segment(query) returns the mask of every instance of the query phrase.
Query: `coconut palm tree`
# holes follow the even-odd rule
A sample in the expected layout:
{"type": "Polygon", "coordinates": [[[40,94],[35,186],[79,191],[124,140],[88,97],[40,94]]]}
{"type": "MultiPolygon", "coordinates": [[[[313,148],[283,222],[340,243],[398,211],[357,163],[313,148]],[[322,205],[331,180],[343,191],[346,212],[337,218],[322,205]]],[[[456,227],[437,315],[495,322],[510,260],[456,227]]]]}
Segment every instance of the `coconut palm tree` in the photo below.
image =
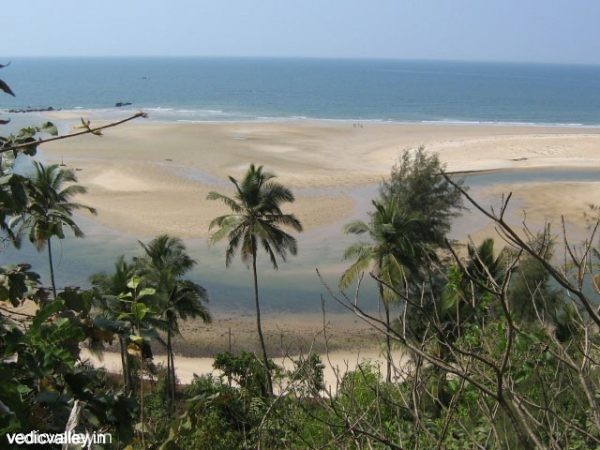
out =
{"type": "Polygon", "coordinates": [[[167,377],[168,397],[172,405],[175,399],[176,384],[174,354],[172,344],[173,335],[180,333],[178,319],[186,320],[192,318],[200,318],[206,323],[211,322],[212,318],[205,305],[208,300],[207,290],[192,281],[181,279],[197,263],[187,253],[185,246],[180,239],[163,234],[155,238],[147,245],[141,242],[140,243],[145,252],[145,257],[136,259],[140,272],[144,277],[146,282],[156,289],[156,297],[158,309],[161,313],[162,318],[166,323],[167,377]]]}
{"type": "Polygon", "coordinates": [[[167,298],[166,308],[163,310],[162,314],[168,325],[167,332],[167,369],[168,377],[167,382],[169,387],[168,395],[172,405],[174,404],[176,389],[176,382],[174,353],[172,345],[172,338],[174,334],[180,335],[179,319],[185,320],[199,318],[205,323],[212,323],[212,318],[205,304],[208,300],[208,295],[206,290],[200,285],[189,280],[177,280],[170,292],[167,298]]]}
{"type": "MultiPolygon", "coordinates": [[[[119,256],[114,265],[114,272],[111,274],[101,273],[93,274],[90,279],[94,292],[94,306],[100,311],[100,315],[112,321],[116,321],[121,314],[129,310],[129,304],[118,301],[117,297],[123,292],[127,292],[129,280],[135,275],[136,269],[134,265],[127,262],[124,256],[119,256]]],[[[128,342],[128,338],[131,333],[130,329],[124,327],[118,334],[120,348],[122,368],[123,381],[126,391],[131,391],[133,387],[133,383],[130,357],[127,351],[128,342]]]]}
{"type": "Polygon", "coordinates": [[[446,323],[445,329],[448,334],[446,339],[459,337],[465,325],[477,321],[480,327],[484,326],[486,318],[493,314],[492,306],[494,302],[489,290],[494,285],[502,285],[508,250],[502,250],[497,256],[494,251],[494,242],[493,238],[487,238],[478,246],[470,242],[467,247],[468,257],[464,265],[453,264],[448,269],[448,282],[445,283],[440,302],[436,305],[439,318],[446,323]]]}
{"type": "MultiPolygon", "coordinates": [[[[343,255],[345,260],[355,260],[342,275],[339,283],[340,289],[346,289],[362,273],[367,270],[371,270],[378,279],[379,298],[384,307],[386,326],[390,327],[390,304],[397,299],[396,287],[404,285],[407,275],[418,273],[419,263],[425,254],[425,248],[419,244],[415,236],[423,226],[423,222],[418,216],[406,216],[401,213],[395,201],[390,198],[372,202],[376,210],[371,214],[369,223],[362,221],[355,221],[348,224],[344,227],[345,234],[366,235],[370,238],[370,242],[359,242],[348,247],[343,255]]],[[[388,333],[386,340],[387,382],[391,381],[391,341],[388,333]]]]}
{"type": "Polygon", "coordinates": [[[145,258],[136,258],[135,260],[138,265],[147,278],[151,279],[153,284],[162,286],[170,284],[175,279],[179,278],[193,268],[196,263],[188,254],[185,246],[181,239],[164,234],[158,236],[147,244],[138,241],[145,254],[145,258]]]}
{"type": "Polygon", "coordinates": [[[502,251],[495,255],[494,246],[494,240],[491,238],[487,238],[477,247],[471,243],[467,246],[469,259],[466,268],[470,276],[478,280],[483,285],[487,285],[491,282],[490,277],[500,284],[505,266],[503,263],[506,259],[506,253],[502,251]]]}
{"type": "Polygon", "coordinates": [[[61,168],[55,164],[46,166],[34,160],[33,165],[35,172],[27,184],[28,205],[24,214],[18,217],[13,221],[12,226],[17,227],[21,230],[27,229],[29,239],[40,252],[47,245],[50,273],[50,277],[53,296],[56,297],[56,286],[54,274],[51,237],[62,239],[65,237],[64,228],[70,229],[76,237],[83,237],[84,233],[73,219],[73,211],[80,209],[86,209],[93,214],[97,214],[95,209],[72,201],[73,196],[87,192],[85,187],[76,184],[77,178],[71,170],[61,168]]]}
{"type": "Polygon", "coordinates": [[[296,239],[280,227],[287,227],[299,232],[303,230],[300,221],[292,214],[283,213],[280,206],[284,203],[293,202],[295,198],[289,189],[273,180],[275,175],[263,171],[263,167],[252,164],[241,181],[229,176],[235,188],[234,198],[214,192],[209,193],[208,199],[221,201],[231,209],[231,213],[216,218],[209,224],[209,230],[216,229],[209,239],[212,244],[227,237],[228,243],[226,254],[226,266],[229,266],[234,256],[239,249],[242,260],[247,263],[251,260],[253,276],[257,327],[266,374],[268,391],[271,395],[273,391],[266,348],[262,331],[256,261],[259,245],[267,253],[274,268],[278,268],[277,256],[285,261],[288,253],[294,255],[298,252],[296,239]]]}

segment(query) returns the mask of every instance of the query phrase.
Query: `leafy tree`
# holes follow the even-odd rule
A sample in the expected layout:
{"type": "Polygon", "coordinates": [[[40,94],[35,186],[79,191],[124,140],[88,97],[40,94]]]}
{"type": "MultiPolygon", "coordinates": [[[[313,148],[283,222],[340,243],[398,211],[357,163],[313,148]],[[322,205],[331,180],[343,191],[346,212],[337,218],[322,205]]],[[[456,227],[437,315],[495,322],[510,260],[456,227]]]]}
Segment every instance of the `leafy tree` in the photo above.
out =
{"type": "Polygon", "coordinates": [[[460,179],[453,184],[444,177],[444,167],[436,153],[428,154],[422,146],[414,151],[408,150],[403,152],[398,163],[393,167],[389,178],[382,183],[380,190],[382,201],[394,202],[399,213],[407,217],[415,215],[421,218],[422,223],[412,236],[413,244],[418,248],[427,249],[418,260],[418,272],[413,274],[413,280],[420,283],[410,283],[415,288],[410,292],[416,302],[406,304],[406,316],[411,319],[406,325],[405,331],[419,339],[426,330],[427,314],[433,314],[441,306],[436,304],[444,290],[446,276],[441,249],[446,247],[446,241],[453,219],[460,215],[464,208],[461,190],[463,183],[460,179]],[[416,303],[423,303],[423,307],[415,308],[416,303]]]}
{"type": "MultiPolygon", "coordinates": [[[[339,283],[340,289],[345,289],[363,272],[370,269],[378,279],[379,298],[385,309],[386,326],[390,327],[390,304],[398,299],[398,295],[392,288],[402,289],[405,284],[406,276],[417,273],[420,261],[423,257],[425,250],[415,238],[424,223],[420,217],[415,215],[409,216],[404,215],[394,200],[389,199],[381,201],[373,201],[375,210],[370,216],[370,224],[363,221],[355,221],[348,224],[344,227],[345,234],[366,235],[371,239],[368,243],[362,242],[352,245],[345,250],[344,259],[354,259],[353,263],[343,274],[339,283]]],[[[387,382],[391,382],[391,343],[389,335],[386,340],[387,382]]]]}
{"type": "Polygon", "coordinates": [[[80,402],[81,410],[79,427],[96,428],[101,423],[105,429],[110,427],[118,438],[126,440],[131,436],[133,405],[123,393],[111,388],[102,377],[102,373],[82,364],[80,350],[83,345],[99,348],[112,340],[112,333],[102,321],[97,321],[90,316],[91,298],[89,293],[71,289],[61,292],[56,299],[42,303],[33,316],[16,319],[0,316],[0,375],[3,381],[0,385],[0,407],[4,408],[0,416],[0,435],[6,440],[5,433],[14,431],[27,433],[32,430],[47,432],[62,432],[76,401],[80,402]],[[23,319],[27,319],[27,326],[23,326],[23,319]]]}
{"type": "Polygon", "coordinates": [[[35,173],[27,184],[28,205],[25,214],[16,218],[13,222],[13,226],[17,226],[24,230],[28,230],[29,239],[40,252],[47,244],[51,284],[54,298],[56,295],[56,287],[53,264],[51,238],[56,237],[62,240],[65,236],[64,227],[71,229],[76,237],[83,237],[84,233],[73,219],[73,210],[86,209],[96,215],[96,209],[72,201],[73,196],[87,192],[84,187],[76,184],[77,178],[71,170],[61,168],[55,164],[46,166],[34,160],[33,164],[35,173]]]}
{"type": "Polygon", "coordinates": [[[14,232],[10,224],[10,218],[16,214],[20,214],[24,213],[27,203],[27,197],[25,187],[25,178],[19,175],[12,173],[4,173],[0,172],[0,232],[4,234],[0,238],[0,246],[4,243],[3,241],[9,241],[18,246],[19,244],[18,237],[14,232]]]}
{"type": "MultiPolygon", "coordinates": [[[[185,411],[172,425],[170,436],[163,449],[182,449],[196,447],[205,447],[218,449],[279,448],[290,448],[279,438],[283,433],[274,426],[266,426],[264,432],[260,427],[265,425],[266,415],[279,408],[277,402],[269,402],[266,370],[259,357],[249,352],[241,352],[238,356],[226,352],[215,355],[213,367],[222,374],[217,378],[211,375],[199,377],[195,376],[193,381],[184,391],[189,400],[185,404],[185,411]],[[230,385],[233,379],[234,386],[230,385]]],[[[273,362],[269,361],[271,371],[276,371],[277,375],[286,376],[273,362]]],[[[282,409],[288,409],[288,403],[283,399],[279,399],[286,403],[280,403],[282,409]]],[[[307,373],[311,368],[305,367],[303,373],[307,373]]],[[[295,376],[300,371],[294,371],[295,376]]]]}
{"type": "MultiPolygon", "coordinates": [[[[129,281],[136,273],[136,269],[134,265],[127,262],[124,256],[119,256],[114,265],[114,270],[112,274],[100,273],[95,274],[90,277],[90,281],[93,287],[94,297],[94,305],[98,311],[98,317],[104,317],[112,321],[117,321],[121,315],[129,310],[129,303],[118,301],[118,296],[122,293],[127,291],[129,281]]],[[[123,324],[117,331],[121,358],[123,383],[127,392],[132,392],[133,386],[131,360],[127,350],[131,328],[124,321],[123,324]]]]}
{"type": "MultiPolygon", "coordinates": [[[[51,122],[47,122],[40,127],[31,127],[22,128],[16,135],[0,136],[0,231],[4,236],[0,235],[0,241],[4,241],[6,236],[17,246],[19,242],[16,235],[10,225],[9,221],[14,216],[23,213],[27,205],[26,178],[14,173],[14,165],[17,158],[22,154],[31,156],[35,155],[39,141],[37,136],[41,133],[46,133],[57,136],[57,129],[51,122]]],[[[14,93],[6,82],[0,79],[0,90],[15,97],[14,93]]],[[[1,119],[0,125],[7,125],[11,119],[1,119]]],[[[0,64],[0,69],[5,68],[9,64],[0,64]]]]}
{"type": "Polygon", "coordinates": [[[139,358],[140,371],[139,372],[139,382],[140,414],[138,428],[140,435],[143,449],[146,447],[145,440],[146,424],[144,418],[144,377],[145,361],[152,359],[152,354],[150,344],[151,339],[156,339],[158,336],[155,329],[149,324],[152,318],[158,315],[157,311],[153,309],[152,300],[155,293],[155,289],[147,287],[142,287],[140,276],[133,276],[129,281],[127,285],[127,290],[118,296],[119,301],[129,305],[129,310],[121,313],[118,319],[130,322],[132,333],[129,339],[128,349],[128,353],[139,358]]]}
{"type": "MultiPolygon", "coordinates": [[[[185,411],[172,425],[168,439],[160,449],[167,450],[181,450],[193,448],[208,448],[218,450],[240,450],[252,448],[257,448],[257,439],[254,432],[261,420],[268,406],[262,397],[256,397],[246,389],[229,386],[222,378],[216,378],[209,375],[195,378],[186,390],[186,395],[189,399],[184,405],[185,411]]],[[[253,366],[264,373],[262,365],[255,355],[249,355],[255,360],[253,366]]]]}
{"type": "MultiPolygon", "coordinates": [[[[256,262],[259,245],[263,248],[268,255],[274,268],[278,268],[277,257],[285,261],[288,253],[295,255],[297,251],[296,239],[280,227],[288,227],[302,232],[302,223],[292,214],[285,214],[281,209],[281,204],[294,201],[294,196],[288,188],[273,180],[275,175],[263,171],[263,167],[251,164],[243,179],[239,181],[232,177],[228,177],[235,187],[235,193],[233,198],[214,192],[209,193],[208,199],[221,201],[231,209],[231,213],[215,218],[210,224],[209,229],[218,228],[210,237],[211,244],[227,238],[228,242],[226,253],[226,267],[230,264],[233,257],[239,248],[243,262],[252,261],[257,328],[265,367],[269,367],[267,353],[261,325],[259,294],[256,262]]],[[[267,380],[270,394],[273,392],[271,376],[267,369],[267,380]]]]}
{"type": "Polygon", "coordinates": [[[4,236],[1,240],[9,239],[15,245],[19,245],[18,237],[10,223],[12,218],[25,213],[28,205],[28,182],[27,178],[19,174],[14,173],[14,164],[20,155],[35,156],[39,142],[37,138],[41,134],[57,135],[57,129],[50,121],[38,127],[32,126],[21,129],[16,135],[0,136],[0,231],[4,236]]]}
{"type": "MultiPolygon", "coordinates": [[[[252,396],[259,397],[264,397],[268,395],[269,391],[269,387],[266,381],[266,376],[265,369],[260,360],[252,353],[243,351],[239,355],[235,355],[229,352],[225,352],[215,355],[213,367],[222,372],[223,377],[233,381],[241,388],[249,392],[252,396]]],[[[269,370],[272,371],[277,369],[276,365],[269,359],[269,370]]]]}
{"type": "Polygon", "coordinates": [[[39,276],[37,273],[30,271],[31,266],[23,263],[21,264],[0,266],[0,302],[6,302],[15,307],[20,305],[24,299],[29,299],[37,301],[45,298],[45,291],[39,289],[39,276]]]}
{"type": "Polygon", "coordinates": [[[180,239],[166,235],[159,235],[148,244],[140,243],[145,252],[145,257],[137,260],[142,275],[146,283],[156,288],[157,307],[166,323],[167,340],[166,344],[167,356],[167,394],[171,403],[175,401],[176,383],[174,353],[172,343],[173,333],[179,334],[179,326],[178,319],[186,320],[200,317],[206,324],[212,320],[211,316],[205,305],[208,301],[208,295],[206,290],[198,284],[181,278],[197,263],[187,253],[185,246],[180,239]]]}
{"type": "MultiPolygon", "coordinates": [[[[408,215],[417,214],[421,216],[424,222],[420,239],[425,242],[433,243],[443,247],[446,236],[450,230],[453,219],[459,216],[464,207],[461,193],[459,189],[446,180],[442,174],[444,167],[436,153],[430,154],[426,153],[424,147],[420,147],[415,151],[404,151],[398,164],[393,167],[390,178],[383,182],[380,191],[382,198],[388,200],[394,200],[403,214],[408,215]]],[[[456,182],[458,186],[462,186],[463,182],[460,180],[456,182]]]]}

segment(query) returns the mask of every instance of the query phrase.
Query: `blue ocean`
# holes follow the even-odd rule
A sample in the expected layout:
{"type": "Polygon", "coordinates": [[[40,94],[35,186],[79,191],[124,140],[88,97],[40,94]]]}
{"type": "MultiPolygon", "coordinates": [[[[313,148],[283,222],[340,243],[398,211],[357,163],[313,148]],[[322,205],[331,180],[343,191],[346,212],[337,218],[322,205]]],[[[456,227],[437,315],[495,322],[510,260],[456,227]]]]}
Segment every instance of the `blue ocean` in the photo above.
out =
{"type": "Polygon", "coordinates": [[[273,120],[293,118],[419,122],[438,122],[559,124],[577,126],[600,126],[600,66],[420,61],[237,58],[2,58],[1,63],[11,62],[10,66],[0,71],[0,75],[15,91],[16,97],[0,96],[0,110],[30,108],[91,109],[111,112],[117,102],[132,103],[122,109],[145,110],[156,120],[203,121],[273,120]]]}

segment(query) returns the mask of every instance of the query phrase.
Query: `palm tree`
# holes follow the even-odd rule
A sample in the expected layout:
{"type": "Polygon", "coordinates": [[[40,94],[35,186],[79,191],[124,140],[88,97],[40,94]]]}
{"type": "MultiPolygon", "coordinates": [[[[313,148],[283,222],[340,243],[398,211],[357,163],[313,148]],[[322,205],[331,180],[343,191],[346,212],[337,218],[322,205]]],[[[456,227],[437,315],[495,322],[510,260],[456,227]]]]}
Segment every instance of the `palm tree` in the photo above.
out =
{"type": "Polygon", "coordinates": [[[85,209],[96,215],[96,209],[71,201],[72,197],[86,192],[86,188],[76,184],[77,178],[71,170],[61,168],[55,164],[46,166],[34,160],[33,165],[35,172],[27,184],[28,205],[25,214],[16,218],[12,225],[17,226],[21,229],[28,229],[29,239],[40,252],[47,244],[51,284],[54,298],[56,295],[56,287],[53,263],[51,238],[55,236],[62,240],[65,236],[64,227],[70,228],[76,237],[83,237],[84,233],[72,218],[74,210],[85,209]]]}
{"type": "Polygon", "coordinates": [[[503,263],[506,259],[505,252],[501,251],[497,256],[495,255],[493,238],[487,238],[477,247],[472,243],[467,246],[469,259],[466,268],[471,277],[475,278],[483,285],[487,285],[491,282],[490,277],[500,285],[504,267],[503,263]]]}
{"type": "MultiPolygon", "coordinates": [[[[345,271],[340,279],[339,285],[341,289],[345,289],[362,273],[367,270],[371,270],[378,279],[379,299],[384,306],[386,325],[390,329],[390,304],[397,299],[396,286],[402,286],[408,274],[417,274],[420,262],[425,253],[425,248],[419,244],[415,236],[424,224],[420,217],[404,215],[400,212],[396,202],[390,198],[379,201],[372,201],[376,211],[370,214],[370,222],[356,221],[347,224],[344,228],[345,234],[368,235],[371,242],[367,243],[362,242],[349,246],[344,253],[344,259],[355,259],[350,267],[345,271]]],[[[387,381],[391,382],[391,340],[388,332],[386,339],[387,381]]]]}
{"type": "MultiPolygon", "coordinates": [[[[127,263],[124,256],[120,256],[114,264],[114,271],[112,274],[100,273],[95,274],[90,277],[90,281],[94,289],[94,306],[99,309],[102,316],[112,321],[116,321],[125,312],[129,311],[129,304],[119,301],[117,297],[124,292],[127,292],[130,279],[135,275],[136,269],[134,265],[127,263]]],[[[124,328],[118,335],[120,349],[122,368],[123,383],[126,391],[130,392],[133,388],[133,383],[130,357],[127,351],[128,339],[132,331],[128,328],[124,328]]]]}
{"type": "Polygon", "coordinates": [[[295,198],[289,189],[274,181],[275,175],[263,171],[263,167],[252,164],[240,182],[233,177],[229,177],[235,188],[235,193],[233,198],[214,192],[209,193],[208,199],[221,201],[231,209],[231,213],[216,218],[209,224],[209,229],[218,228],[210,237],[210,243],[218,242],[227,236],[226,266],[230,265],[232,258],[239,249],[243,262],[252,261],[257,328],[266,374],[268,391],[272,396],[273,390],[266,348],[262,331],[256,262],[259,244],[266,251],[274,268],[278,269],[277,256],[285,262],[288,252],[294,256],[297,252],[297,243],[295,238],[283,230],[280,226],[292,228],[298,232],[302,231],[302,225],[293,214],[284,214],[281,209],[281,203],[293,202],[295,198]]]}
{"type": "Polygon", "coordinates": [[[178,319],[199,318],[206,323],[211,322],[212,318],[205,305],[208,300],[207,291],[201,286],[191,281],[180,278],[197,263],[187,254],[185,246],[181,240],[164,234],[157,237],[148,244],[140,243],[145,252],[145,258],[137,259],[141,274],[145,277],[147,283],[155,287],[159,311],[167,326],[166,330],[167,336],[166,346],[167,354],[167,392],[171,405],[175,399],[176,384],[174,354],[172,344],[173,334],[180,334],[178,319]]]}
{"type": "Polygon", "coordinates": [[[143,366],[136,367],[136,360],[131,355],[140,349],[145,359],[152,358],[151,340],[157,340],[160,344],[165,345],[164,341],[159,335],[157,330],[166,330],[168,324],[160,316],[160,312],[156,306],[156,290],[145,285],[144,280],[139,276],[140,269],[136,261],[128,263],[123,255],[116,259],[113,273],[107,274],[103,272],[94,274],[89,278],[93,288],[93,305],[96,309],[95,321],[102,320],[105,328],[109,329],[118,336],[121,356],[123,383],[126,391],[131,393],[136,389],[133,376],[136,370],[143,371],[143,366]],[[134,302],[143,303],[145,311],[143,317],[135,316],[139,313],[134,307],[134,302]],[[144,338],[143,342],[134,340],[134,335],[139,335],[144,338]]]}
{"type": "Polygon", "coordinates": [[[172,338],[173,334],[180,334],[179,324],[178,319],[186,320],[196,318],[200,318],[204,323],[208,323],[212,322],[212,318],[204,303],[208,302],[208,295],[206,290],[200,285],[189,280],[178,280],[173,287],[167,299],[167,306],[163,311],[163,315],[168,324],[167,333],[167,354],[168,358],[167,365],[169,396],[172,405],[174,404],[176,391],[176,382],[174,353],[172,345],[172,338]]]}

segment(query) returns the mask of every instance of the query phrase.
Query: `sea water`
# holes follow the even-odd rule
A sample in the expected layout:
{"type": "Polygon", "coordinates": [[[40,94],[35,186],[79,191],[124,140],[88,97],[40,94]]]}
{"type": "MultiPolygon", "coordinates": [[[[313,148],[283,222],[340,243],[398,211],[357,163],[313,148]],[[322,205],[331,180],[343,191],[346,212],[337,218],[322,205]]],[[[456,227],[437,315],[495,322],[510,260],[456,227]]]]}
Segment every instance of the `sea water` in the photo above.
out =
{"type": "Polygon", "coordinates": [[[600,66],[425,61],[243,58],[15,58],[3,57],[0,63],[11,61],[11,65],[0,71],[0,77],[10,84],[17,97],[0,96],[0,109],[44,108],[114,110],[117,102],[132,102],[125,109],[145,109],[154,119],[183,121],[272,120],[296,118],[422,122],[510,123],[585,126],[600,126],[600,66]]]}

